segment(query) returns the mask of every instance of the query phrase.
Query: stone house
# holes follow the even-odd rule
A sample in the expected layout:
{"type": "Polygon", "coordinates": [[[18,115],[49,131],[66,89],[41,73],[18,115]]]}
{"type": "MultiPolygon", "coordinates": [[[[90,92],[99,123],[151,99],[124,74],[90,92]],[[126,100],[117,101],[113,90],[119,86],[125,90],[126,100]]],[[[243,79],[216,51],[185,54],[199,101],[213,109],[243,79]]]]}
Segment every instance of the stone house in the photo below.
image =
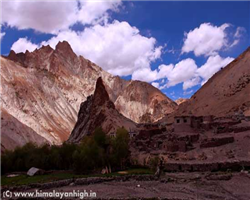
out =
{"type": "Polygon", "coordinates": [[[200,117],[192,116],[176,116],[174,119],[174,132],[193,132],[196,128],[196,130],[201,128],[210,129],[213,121],[213,116],[198,116],[200,117]]]}
{"type": "Polygon", "coordinates": [[[190,116],[176,116],[174,119],[174,132],[193,132],[193,129],[195,129],[199,128],[201,123],[202,123],[202,118],[198,117],[190,116]]]}

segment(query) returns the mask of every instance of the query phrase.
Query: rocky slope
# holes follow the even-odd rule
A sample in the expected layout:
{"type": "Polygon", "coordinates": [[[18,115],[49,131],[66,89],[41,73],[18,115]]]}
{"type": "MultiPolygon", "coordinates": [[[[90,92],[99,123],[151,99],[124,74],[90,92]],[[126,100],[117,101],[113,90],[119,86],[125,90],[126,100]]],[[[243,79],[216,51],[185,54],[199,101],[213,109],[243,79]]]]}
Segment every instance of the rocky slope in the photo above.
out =
{"type": "Polygon", "coordinates": [[[174,101],[179,105],[189,100],[189,99],[180,98],[176,100],[174,101]]]}
{"type": "Polygon", "coordinates": [[[67,140],[76,122],[81,102],[85,101],[88,95],[93,94],[97,78],[102,77],[105,86],[110,98],[121,113],[125,116],[136,122],[143,122],[146,114],[148,120],[155,121],[162,117],[168,112],[171,112],[178,106],[158,90],[149,84],[137,81],[127,81],[106,72],[90,61],[82,57],[75,54],[68,43],[64,41],[57,44],[55,50],[48,46],[44,46],[32,52],[18,53],[11,51],[8,57],[1,56],[1,84],[0,91],[2,104],[1,107],[23,124],[32,129],[41,136],[47,139],[50,143],[59,144],[63,141],[67,140]]]}
{"type": "Polygon", "coordinates": [[[173,112],[177,108],[177,104],[167,97],[157,89],[149,84],[144,82],[138,81],[132,81],[119,96],[115,102],[116,108],[125,116],[137,122],[147,123],[154,122],[160,119],[165,116],[165,114],[173,112]]]}
{"type": "Polygon", "coordinates": [[[246,115],[250,115],[250,47],[236,59],[227,66],[218,72],[206,83],[191,97],[190,101],[184,103],[180,105],[178,111],[175,113],[179,115],[184,115],[190,113],[194,115],[211,115],[220,116],[233,115],[237,112],[241,111],[245,113],[246,115]]]}
{"type": "Polygon", "coordinates": [[[22,146],[29,142],[33,142],[39,145],[49,142],[47,140],[39,135],[30,128],[23,124],[14,117],[6,112],[6,110],[2,109],[1,112],[1,151],[3,151],[7,149],[9,150],[13,150],[15,148],[19,146],[22,146]]]}
{"type": "Polygon", "coordinates": [[[86,101],[81,104],[77,122],[68,140],[70,142],[77,143],[81,141],[84,136],[92,134],[97,127],[101,127],[107,134],[116,132],[117,128],[124,127],[128,130],[133,129],[131,130],[136,130],[136,124],[132,121],[128,119],[121,114],[117,111],[114,104],[110,99],[105,87],[101,78],[98,78],[94,94],[88,97],[86,101]]]}

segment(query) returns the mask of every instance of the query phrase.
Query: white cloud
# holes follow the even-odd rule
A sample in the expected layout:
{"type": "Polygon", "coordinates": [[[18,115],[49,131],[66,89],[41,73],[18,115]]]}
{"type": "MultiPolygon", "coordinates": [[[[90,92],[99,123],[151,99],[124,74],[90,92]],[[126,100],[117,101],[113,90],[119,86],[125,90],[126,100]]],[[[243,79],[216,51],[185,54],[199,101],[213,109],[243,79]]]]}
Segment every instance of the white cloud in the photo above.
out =
{"type": "Polygon", "coordinates": [[[159,82],[154,82],[151,84],[160,89],[168,88],[176,85],[183,82],[183,90],[185,91],[188,89],[200,84],[202,85],[218,71],[223,67],[224,67],[234,60],[231,57],[223,58],[218,55],[214,56],[210,56],[205,64],[198,68],[194,60],[189,58],[181,61],[175,65],[172,64],[168,65],[160,65],[157,69],[153,71],[149,69],[145,71],[141,71],[139,78],[143,79],[142,80],[150,82],[160,80],[159,82]],[[164,84],[165,80],[167,82],[164,84]]]}
{"type": "Polygon", "coordinates": [[[201,78],[197,76],[195,77],[194,77],[188,80],[183,83],[183,90],[186,90],[193,87],[194,86],[198,85],[199,84],[201,79],[199,79],[201,78]]]}
{"type": "Polygon", "coordinates": [[[147,82],[151,82],[157,80],[158,73],[157,70],[153,70],[153,71],[149,68],[141,68],[139,69],[134,72],[133,72],[132,76],[132,80],[138,80],[147,82]]]}
{"type": "Polygon", "coordinates": [[[165,78],[171,73],[174,68],[174,65],[173,64],[167,65],[161,64],[163,65],[161,65],[158,67],[159,71],[157,76],[159,80],[160,79],[165,78]]]}
{"type": "Polygon", "coordinates": [[[155,87],[159,89],[159,83],[157,82],[152,82],[151,84],[155,87]]]}
{"type": "Polygon", "coordinates": [[[5,33],[6,32],[1,32],[0,35],[0,40],[4,37],[5,33]]]}
{"type": "Polygon", "coordinates": [[[151,84],[160,89],[164,89],[165,87],[169,87],[174,86],[180,83],[184,82],[183,87],[184,91],[185,90],[199,83],[197,83],[201,79],[197,78],[193,78],[197,75],[196,74],[198,68],[193,59],[188,58],[188,59],[183,60],[178,63],[175,65],[172,64],[168,65],[161,64],[156,70],[152,70],[149,68],[145,68],[139,69],[133,73],[132,78],[132,79],[136,80],[140,80],[148,82],[152,82],[154,83],[151,84]],[[157,82],[153,82],[154,81],[162,79],[159,83],[164,84],[164,80],[166,79],[168,80],[166,84],[165,85],[161,85],[157,82]]]}
{"type": "Polygon", "coordinates": [[[227,24],[224,24],[218,27],[213,25],[209,23],[202,23],[199,28],[196,28],[185,34],[184,44],[182,48],[182,53],[187,53],[193,51],[196,56],[205,55],[207,56],[217,54],[217,52],[227,45],[227,35],[225,30],[231,25],[227,24]]]}
{"type": "Polygon", "coordinates": [[[197,71],[198,75],[203,78],[203,80],[202,84],[203,84],[211,77],[223,67],[224,67],[228,64],[234,60],[235,59],[230,57],[224,58],[220,57],[219,55],[214,55],[216,56],[210,56],[205,64],[200,67],[197,71]]]}
{"type": "Polygon", "coordinates": [[[173,67],[168,70],[172,70],[167,74],[166,75],[166,79],[167,77],[168,81],[166,85],[168,87],[174,86],[177,84],[187,81],[193,77],[194,77],[197,70],[197,66],[194,60],[189,58],[184,60],[183,60],[178,63],[173,67]]]}
{"type": "MultiPolygon", "coordinates": [[[[162,46],[157,47],[155,38],[151,37],[150,38],[140,35],[139,30],[135,27],[130,26],[127,22],[120,22],[115,20],[114,23],[102,25],[99,24],[86,28],[81,32],[76,32],[72,30],[61,31],[58,34],[47,41],[42,42],[39,46],[49,44],[53,49],[59,41],[65,40],[69,42],[75,52],[94,62],[107,71],[114,75],[118,75],[123,76],[132,75],[132,78],[136,80],[141,80],[149,82],[154,81],[157,77],[157,71],[151,71],[150,64],[161,56],[162,46]]],[[[12,49],[23,53],[28,47],[28,50],[35,49],[37,45],[32,43],[25,38],[21,38],[13,44],[12,49]]]]}
{"type": "Polygon", "coordinates": [[[91,24],[102,21],[106,23],[107,23],[109,17],[107,11],[110,10],[117,11],[119,6],[122,4],[121,0],[109,1],[96,1],[92,2],[90,1],[82,0],[80,1],[81,5],[80,4],[81,8],[78,13],[77,18],[82,24],[91,24]]]}
{"type": "MultiPolygon", "coordinates": [[[[150,70],[150,63],[161,56],[161,47],[156,47],[156,39],[151,37],[150,38],[140,35],[139,30],[135,27],[130,26],[127,22],[120,22],[115,20],[113,23],[104,25],[97,25],[87,28],[85,28],[83,32],[65,31],[61,32],[56,36],[52,38],[48,41],[43,43],[44,45],[49,44],[53,49],[58,42],[65,40],[70,43],[73,49],[78,55],[82,55],[86,58],[89,59],[97,64],[105,70],[115,75],[125,76],[133,74],[133,79],[140,79],[140,74],[139,69],[145,71],[150,70]]],[[[153,77],[146,77],[146,81],[151,81],[153,77]]]]}
{"type": "Polygon", "coordinates": [[[68,27],[78,22],[85,24],[91,24],[101,19],[103,20],[107,20],[108,16],[107,12],[110,10],[116,10],[118,6],[122,2],[120,0],[109,2],[101,1],[103,2],[79,1],[75,0],[69,1],[61,1],[60,3],[56,0],[33,1],[19,0],[12,1],[2,1],[2,22],[12,27],[15,27],[19,29],[28,29],[30,28],[40,32],[51,33],[56,33],[60,30],[64,30],[70,28],[68,27]]]}
{"type": "Polygon", "coordinates": [[[11,49],[15,51],[16,53],[25,52],[27,50],[31,52],[35,50],[37,47],[38,49],[38,45],[32,43],[31,41],[27,40],[27,38],[22,38],[18,39],[12,46],[11,49]]]}

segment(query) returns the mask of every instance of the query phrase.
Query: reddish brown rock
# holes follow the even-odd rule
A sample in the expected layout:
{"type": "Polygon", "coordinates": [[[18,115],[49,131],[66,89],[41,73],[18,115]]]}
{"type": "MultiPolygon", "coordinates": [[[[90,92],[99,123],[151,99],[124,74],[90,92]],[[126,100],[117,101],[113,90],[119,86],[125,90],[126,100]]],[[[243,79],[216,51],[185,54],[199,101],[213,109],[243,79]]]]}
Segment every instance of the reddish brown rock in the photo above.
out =
{"type": "Polygon", "coordinates": [[[117,111],[113,102],[111,101],[101,78],[97,78],[96,86],[94,94],[88,97],[86,101],[81,104],[80,110],[78,114],[78,119],[76,124],[68,140],[70,142],[77,143],[82,140],[84,136],[92,134],[97,127],[102,127],[105,133],[110,134],[115,133],[117,129],[123,127],[129,130],[131,129],[136,130],[136,124],[122,115],[117,111]]]}
{"type": "Polygon", "coordinates": [[[150,84],[137,81],[126,81],[117,76],[114,76],[104,71],[98,66],[81,56],[76,55],[68,43],[64,41],[57,44],[55,50],[48,46],[44,46],[32,52],[18,53],[11,51],[8,57],[1,56],[1,79],[0,90],[2,101],[2,106],[9,114],[13,116],[22,123],[35,131],[38,135],[45,136],[51,144],[60,144],[68,138],[77,120],[77,114],[80,108],[80,104],[87,99],[87,97],[93,94],[95,89],[95,84],[98,77],[102,77],[103,82],[111,100],[121,113],[132,120],[138,122],[145,121],[143,115],[149,115],[148,119],[154,121],[165,115],[165,113],[171,112],[176,108],[176,104],[169,99],[157,89],[150,84]]]}
{"type": "Polygon", "coordinates": [[[183,103],[188,101],[189,99],[180,98],[175,101],[178,105],[179,105],[183,103]]]}
{"type": "Polygon", "coordinates": [[[241,110],[246,114],[250,112],[250,72],[249,68],[250,64],[250,47],[233,61],[214,75],[192,96],[190,100],[184,103],[180,104],[177,113],[179,115],[186,115],[191,112],[192,114],[196,116],[213,115],[218,117],[223,116],[233,115],[240,110],[241,110]]]}

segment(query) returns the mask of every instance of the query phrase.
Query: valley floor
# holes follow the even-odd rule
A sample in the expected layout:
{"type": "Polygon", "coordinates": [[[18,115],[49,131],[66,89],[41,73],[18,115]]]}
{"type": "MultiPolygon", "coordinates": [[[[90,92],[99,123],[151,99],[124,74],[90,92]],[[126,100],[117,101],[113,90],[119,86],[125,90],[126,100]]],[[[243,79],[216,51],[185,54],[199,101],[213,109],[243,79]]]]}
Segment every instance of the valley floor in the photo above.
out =
{"type": "MultiPolygon", "coordinates": [[[[250,174],[247,172],[239,172],[231,173],[227,172],[205,173],[198,173],[194,172],[192,173],[167,173],[158,180],[146,181],[138,181],[130,179],[126,181],[116,180],[92,184],[76,185],[72,184],[62,187],[44,189],[43,192],[48,191],[72,192],[73,190],[86,191],[91,191],[96,193],[98,199],[158,199],[181,200],[250,200],[250,192],[249,188],[250,182],[250,174]]],[[[27,191],[34,191],[39,188],[28,189],[27,191]]]]}

